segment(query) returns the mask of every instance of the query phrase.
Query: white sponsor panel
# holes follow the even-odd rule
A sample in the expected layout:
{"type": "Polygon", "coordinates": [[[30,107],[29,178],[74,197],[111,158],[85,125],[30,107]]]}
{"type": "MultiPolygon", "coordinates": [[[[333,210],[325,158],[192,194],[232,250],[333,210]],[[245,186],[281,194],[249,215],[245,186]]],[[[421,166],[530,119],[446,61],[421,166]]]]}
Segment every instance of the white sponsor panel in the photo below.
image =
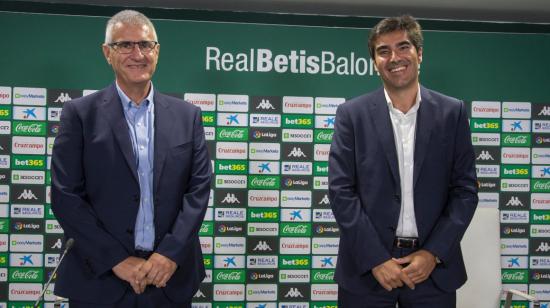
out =
{"type": "Polygon", "coordinates": [[[0,282],[7,282],[8,280],[8,269],[6,268],[0,268],[0,282]]]}
{"type": "Polygon", "coordinates": [[[210,189],[210,191],[208,203],[208,207],[212,207],[214,202],[214,190],[212,189],[210,189]]]}
{"type": "Polygon", "coordinates": [[[12,91],[11,87],[1,86],[0,87],[0,105],[12,104],[12,91]]]}
{"type": "Polygon", "coordinates": [[[39,88],[17,87],[13,87],[13,105],[24,105],[41,106],[45,106],[47,102],[47,97],[46,93],[47,93],[45,88],[39,88]]]}
{"type": "Polygon", "coordinates": [[[217,125],[220,126],[245,127],[248,126],[248,114],[244,113],[230,113],[218,112],[217,117],[217,125]]]}
{"type": "Polygon", "coordinates": [[[10,155],[0,155],[0,169],[6,169],[10,168],[10,155]]]}
{"type": "Polygon", "coordinates": [[[550,178],[550,165],[533,165],[532,168],[532,178],[550,178]]]}
{"type": "Polygon", "coordinates": [[[0,252],[4,252],[8,251],[9,245],[9,238],[8,234],[0,234],[0,252]]]}
{"type": "Polygon", "coordinates": [[[310,162],[294,162],[282,161],[281,173],[287,175],[312,175],[312,163],[310,162]]]}
{"type": "Polygon", "coordinates": [[[282,283],[309,283],[310,281],[310,271],[308,270],[279,270],[279,282],[282,283]]]}
{"type": "Polygon", "coordinates": [[[282,132],[282,141],[285,142],[313,142],[313,130],[309,129],[283,129],[282,132]]]}
{"type": "Polygon", "coordinates": [[[311,207],[312,199],[312,191],[297,191],[281,190],[281,207],[288,207],[299,208],[303,207],[307,208],[311,207]]]}
{"type": "Polygon", "coordinates": [[[501,118],[501,103],[496,101],[473,101],[471,105],[471,118],[501,118]]]}
{"type": "Polygon", "coordinates": [[[546,120],[533,120],[532,123],[532,132],[537,133],[549,133],[550,131],[550,121],[546,120]]]}
{"type": "Polygon", "coordinates": [[[0,204],[0,217],[4,218],[5,217],[9,217],[10,209],[9,204],[0,204]]]}
{"type": "Polygon", "coordinates": [[[196,106],[200,107],[202,111],[215,111],[216,105],[216,98],[215,94],[197,93],[185,93],[184,96],[184,100],[196,106]]]}
{"type": "MultiPolygon", "coordinates": [[[[526,284],[502,284],[502,290],[505,291],[512,289],[517,290],[526,294],[528,293],[528,285],[526,284]]],[[[512,300],[516,301],[523,300],[525,299],[516,295],[513,295],[512,300]]],[[[506,294],[505,292],[501,292],[501,300],[505,300],[505,296],[506,294]]]]}
{"type": "Polygon", "coordinates": [[[14,106],[13,109],[13,119],[16,120],[23,120],[42,121],[46,120],[46,109],[45,107],[23,106],[14,106]]]}
{"type": "Polygon", "coordinates": [[[249,161],[249,174],[270,175],[272,175],[279,174],[280,164],[280,162],[276,161],[249,161]]]}
{"type": "Polygon", "coordinates": [[[44,155],[46,152],[45,138],[43,137],[14,136],[12,139],[12,153],[17,154],[33,154],[44,155]]]}
{"type": "Polygon", "coordinates": [[[337,256],[335,255],[313,255],[312,258],[312,268],[315,269],[334,269],[336,268],[337,260],[337,256]]]}
{"type": "Polygon", "coordinates": [[[11,183],[14,184],[45,184],[45,172],[43,171],[20,170],[12,170],[11,179],[11,183]]]}
{"type": "Polygon", "coordinates": [[[315,100],[315,113],[318,114],[323,114],[332,115],[336,114],[336,110],[338,106],[346,101],[345,98],[341,98],[321,97],[316,97],[315,100]]]}
{"type": "Polygon", "coordinates": [[[52,268],[57,266],[59,262],[60,258],[60,254],[45,254],[44,257],[44,266],[46,267],[50,267],[52,268]]]}
{"type": "Polygon", "coordinates": [[[338,254],[339,240],[339,238],[313,238],[312,241],[312,254],[318,255],[334,255],[338,254]]]}
{"type": "Polygon", "coordinates": [[[538,210],[545,210],[550,209],[550,194],[546,193],[532,193],[531,196],[531,209],[538,210]]]}
{"type": "Polygon", "coordinates": [[[279,224],[277,223],[248,223],[247,228],[247,235],[250,236],[277,236],[279,232],[279,224]]]}
{"type": "Polygon", "coordinates": [[[279,190],[248,190],[248,207],[279,207],[279,190]]]}
{"type": "Polygon", "coordinates": [[[214,301],[243,301],[245,297],[245,284],[213,284],[213,295],[214,301]]]}
{"type": "Polygon", "coordinates": [[[86,96],[94,93],[98,91],[99,90],[89,89],[84,89],[82,93],[83,96],[86,96]]]}
{"type": "Polygon", "coordinates": [[[243,175],[216,175],[216,188],[246,188],[247,186],[247,176],[243,175]]]}
{"type": "Polygon", "coordinates": [[[249,255],[246,257],[247,261],[247,268],[277,268],[278,264],[278,256],[272,255],[274,256],[253,256],[249,255]]]}
{"type": "Polygon", "coordinates": [[[211,221],[215,220],[213,218],[214,211],[213,213],[213,208],[209,207],[210,208],[207,208],[204,219],[204,221],[211,221]]]}
{"type": "Polygon", "coordinates": [[[257,302],[251,303],[253,302],[249,302],[246,304],[246,308],[277,308],[277,307],[276,303],[270,302],[272,303],[264,302],[257,302]]]}
{"type": "Polygon", "coordinates": [[[43,218],[44,216],[44,205],[39,204],[37,205],[16,204],[12,204],[11,207],[10,216],[14,218],[43,218]]]}
{"type": "Polygon", "coordinates": [[[501,179],[501,191],[519,192],[524,191],[526,192],[530,191],[530,183],[528,179],[501,179]]]}
{"type": "Polygon", "coordinates": [[[528,294],[535,297],[536,298],[540,301],[546,301],[550,300],[550,284],[530,284],[529,287],[529,292],[528,294]]]}
{"type": "Polygon", "coordinates": [[[479,207],[492,208],[498,208],[499,206],[499,193],[493,193],[481,192],[477,194],[479,199],[478,204],[479,207]]]}
{"type": "Polygon", "coordinates": [[[280,302],[278,306],[278,308],[308,308],[310,307],[309,303],[303,302],[280,302]]]}
{"type": "Polygon", "coordinates": [[[279,240],[279,254],[298,254],[300,255],[305,254],[310,254],[311,250],[311,238],[305,237],[281,237],[279,240]]]}
{"type": "Polygon", "coordinates": [[[317,161],[328,161],[330,149],[331,144],[315,144],[314,147],[314,160],[317,161]]]}
{"type": "Polygon", "coordinates": [[[524,269],[528,268],[528,257],[526,256],[501,256],[501,264],[502,268],[509,269],[524,269]]]}
{"type": "Polygon", "coordinates": [[[313,189],[316,190],[328,190],[328,177],[314,177],[313,180],[313,189]]]}
{"type": "Polygon", "coordinates": [[[246,249],[246,243],[244,237],[215,237],[214,242],[214,252],[217,254],[244,254],[246,249]]]}
{"type": "Polygon", "coordinates": [[[242,208],[216,208],[214,209],[215,213],[215,221],[246,221],[246,209],[242,208]]]}
{"type": "Polygon", "coordinates": [[[336,284],[312,284],[311,287],[311,300],[314,301],[337,301],[338,299],[338,285],[336,284]]]}
{"type": "Polygon", "coordinates": [[[502,102],[502,118],[525,119],[531,119],[531,102],[502,102]]]}
{"type": "Polygon", "coordinates": [[[333,213],[331,209],[313,209],[313,221],[316,222],[335,222],[335,218],[333,213]]]}
{"type": "Polygon", "coordinates": [[[214,268],[227,269],[232,269],[245,268],[245,256],[243,255],[214,255],[214,268]]]}
{"type": "Polygon", "coordinates": [[[283,113],[304,114],[312,114],[314,110],[313,97],[305,97],[287,96],[283,96],[283,113]]]}
{"type": "Polygon", "coordinates": [[[244,142],[216,142],[216,159],[246,159],[248,150],[248,143],[244,142]]]}
{"type": "Polygon", "coordinates": [[[503,120],[502,123],[502,131],[504,132],[523,133],[530,132],[531,130],[531,121],[529,120],[515,119],[511,120],[503,120]]]}
{"type": "Polygon", "coordinates": [[[211,237],[199,237],[200,244],[201,246],[201,250],[203,254],[212,254],[213,252],[213,238],[211,237]]]}
{"type": "Polygon", "coordinates": [[[219,94],[217,100],[217,111],[240,112],[248,112],[249,108],[249,95],[237,95],[219,94]]]}
{"type": "Polygon", "coordinates": [[[210,269],[205,269],[205,277],[202,282],[203,283],[211,283],[213,279],[212,276],[212,270],[210,269]]]}
{"type": "Polygon", "coordinates": [[[28,234],[10,234],[10,252],[42,252],[43,248],[44,236],[42,235],[28,234]]]}
{"type": "Polygon", "coordinates": [[[501,238],[501,254],[504,255],[527,255],[529,246],[528,239],[519,238],[501,238]]]}
{"type": "Polygon", "coordinates": [[[42,283],[9,283],[9,291],[8,299],[11,301],[30,301],[34,302],[37,299],[41,292],[42,287],[42,283]]]}
{"type": "Polygon", "coordinates": [[[498,165],[480,165],[476,164],[476,171],[477,177],[494,178],[499,177],[500,175],[500,166],[498,165]]]}
{"type": "Polygon", "coordinates": [[[500,134],[498,133],[472,133],[472,144],[475,146],[500,146],[500,134]]]}
{"type": "Polygon", "coordinates": [[[7,135],[11,134],[11,121],[0,121],[0,135],[7,135]]]}
{"type": "Polygon", "coordinates": [[[532,148],[532,163],[535,164],[550,164],[550,148],[532,148]]]}
{"type": "Polygon", "coordinates": [[[501,150],[501,164],[530,164],[530,159],[531,154],[530,152],[530,148],[520,147],[503,147],[501,150]]]}
{"type": "MultiPolygon", "coordinates": [[[[191,308],[212,308],[212,303],[192,303],[191,306],[191,308]]],[[[63,306],[62,308],[64,308],[63,306]]]]}
{"type": "Polygon", "coordinates": [[[315,118],[315,128],[322,129],[333,129],[335,124],[335,115],[325,116],[316,115],[315,118]]]}
{"type": "Polygon", "coordinates": [[[280,146],[281,147],[280,143],[249,143],[249,159],[254,160],[279,160],[281,152],[280,146]]]}
{"type": "Polygon", "coordinates": [[[10,261],[9,263],[11,267],[42,267],[43,265],[43,258],[42,254],[34,253],[11,253],[10,256],[10,261]]]}
{"type": "Polygon", "coordinates": [[[530,225],[530,236],[534,238],[549,237],[550,237],[550,225],[530,225]]]}
{"type": "Polygon", "coordinates": [[[10,192],[9,185],[0,185],[0,202],[5,203],[10,202],[10,192]]]}
{"type": "Polygon", "coordinates": [[[281,115],[279,114],[250,114],[250,127],[280,127],[281,125],[281,115]]]}
{"type": "Polygon", "coordinates": [[[215,140],[215,128],[213,127],[204,127],[205,139],[208,140],[215,140]]]}
{"type": "Polygon", "coordinates": [[[529,257],[530,261],[530,268],[533,269],[550,269],[550,257],[548,256],[531,256],[529,257]]]}
{"type": "Polygon", "coordinates": [[[311,209],[306,209],[302,208],[292,209],[283,208],[282,210],[281,208],[281,221],[284,222],[307,222],[311,221],[311,209]]]}
{"type": "Polygon", "coordinates": [[[57,220],[53,219],[49,219],[45,221],[46,226],[45,231],[46,233],[61,234],[63,233],[63,230],[61,226],[57,220]]]}
{"type": "Polygon", "coordinates": [[[48,121],[60,121],[61,111],[62,113],[62,108],[56,107],[49,107],[47,110],[47,117],[48,121]]]}
{"type": "Polygon", "coordinates": [[[507,210],[504,210],[500,211],[500,219],[501,223],[529,223],[529,211],[521,211],[507,210]]]}
{"type": "Polygon", "coordinates": [[[247,284],[246,289],[246,301],[277,301],[277,284],[247,284]]]}
{"type": "Polygon", "coordinates": [[[55,139],[55,137],[48,137],[46,140],[46,145],[47,155],[52,155],[53,148],[55,139]]]}

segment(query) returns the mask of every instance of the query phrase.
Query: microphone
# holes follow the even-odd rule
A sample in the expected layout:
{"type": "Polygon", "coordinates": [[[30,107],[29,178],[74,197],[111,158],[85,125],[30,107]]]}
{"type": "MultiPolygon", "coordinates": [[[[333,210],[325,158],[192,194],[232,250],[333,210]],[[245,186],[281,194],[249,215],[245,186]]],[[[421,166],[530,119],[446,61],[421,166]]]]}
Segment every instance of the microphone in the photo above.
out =
{"type": "Polygon", "coordinates": [[[40,301],[43,297],[45,292],[49,286],[59,267],[64,257],[74,244],[75,240],[73,238],[69,238],[66,242],[65,245],[65,249],[59,260],[59,261],[46,284],[42,290],[40,294],[33,307],[37,308],[40,302],[40,301]]]}

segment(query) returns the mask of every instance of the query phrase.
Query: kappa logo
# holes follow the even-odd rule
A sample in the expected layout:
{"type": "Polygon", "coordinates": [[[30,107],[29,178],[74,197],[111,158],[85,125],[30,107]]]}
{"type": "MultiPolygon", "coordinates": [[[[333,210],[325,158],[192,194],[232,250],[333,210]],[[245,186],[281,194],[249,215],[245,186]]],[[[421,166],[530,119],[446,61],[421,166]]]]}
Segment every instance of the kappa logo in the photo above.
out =
{"type": "Polygon", "coordinates": [[[57,99],[53,102],[58,103],[64,103],[73,99],[67,94],[69,93],[65,93],[61,92],[57,99]]]}
{"type": "Polygon", "coordinates": [[[254,251],[272,251],[272,248],[268,245],[266,241],[259,241],[258,243],[253,250],[254,251]]]}
{"type": "Polygon", "coordinates": [[[293,298],[297,298],[301,297],[302,298],[304,297],[298,289],[299,288],[290,288],[290,289],[284,296],[285,298],[289,298],[289,297],[293,298]]]}
{"type": "Polygon", "coordinates": [[[256,108],[257,109],[261,109],[266,110],[270,109],[275,110],[274,106],[272,105],[268,99],[262,99],[261,101],[256,108]]]}
{"type": "Polygon", "coordinates": [[[292,151],[286,156],[289,157],[302,157],[307,158],[307,157],[303,151],[302,151],[300,147],[293,147],[292,151]]]}
{"type": "Polygon", "coordinates": [[[546,242],[541,242],[539,246],[536,250],[536,252],[546,252],[550,251],[550,245],[546,242]]]}
{"type": "Polygon", "coordinates": [[[61,239],[59,239],[49,248],[54,249],[61,249],[62,247],[62,243],[61,239]]]}
{"type": "Polygon", "coordinates": [[[22,199],[29,200],[33,199],[37,200],[38,199],[30,189],[24,189],[22,193],[17,197],[18,200],[22,199]]]}
{"type": "Polygon", "coordinates": [[[221,202],[222,204],[225,203],[229,204],[233,204],[237,203],[240,204],[240,202],[236,196],[232,193],[227,193],[225,197],[221,202]]]}
{"type": "Polygon", "coordinates": [[[510,200],[506,203],[506,206],[523,206],[523,204],[517,196],[511,196],[510,200]]]}
{"type": "Polygon", "coordinates": [[[194,296],[196,298],[206,298],[206,297],[203,292],[199,289],[194,296]]]}
{"type": "Polygon", "coordinates": [[[540,112],[538,113],[539,117],[541,115],[547,116],[550,116],[550,107],[548,106],[544,106],[540,112]]]}
{"type": "Polygon", "coordinates": [[[330,201],[327,194],[325,194],[318,204],[321,205],[329,205],[330,203],[330,201]]]}
{"type": "Polygon", "coordinates": [[[494,159],[489,152],[490,151],[485,150],[483,151],[481,151],[480,155],[475,159],[477,160],[494,160],[494,159]]]}

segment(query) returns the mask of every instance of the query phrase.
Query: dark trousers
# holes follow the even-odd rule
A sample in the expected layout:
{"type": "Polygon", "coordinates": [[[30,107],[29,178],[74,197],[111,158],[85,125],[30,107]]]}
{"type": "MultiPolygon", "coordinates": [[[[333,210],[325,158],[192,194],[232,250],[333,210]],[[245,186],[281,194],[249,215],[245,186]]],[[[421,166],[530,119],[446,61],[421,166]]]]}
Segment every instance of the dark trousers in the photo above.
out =
{"type": "MultiPolygon", "coordinates": [[[[345,308],[396,308],[396,304],[400,308],[456,308],[456,292],[447,293],[438,288],[429,277],[428,279],[421,283],[416,285],[414,290],[409,289],[406,285],[389,292],[379,285],[374,289],[358,294],[352,293],[339,287],[338,294],[338,307],[345,308]]],[[[408,255],[414,251],[413,249],[398,248],[394,248],[392,252],[393,257],[397,258],[408,255]]]]}
{"type": "Polygon", "coordinates": [[[162,289],[152,286],[148,286],[144,293],[138,295],[134,293],[133,289],[129,288],[121,299],[117,302],[113,304],[107,304],[87,303],[69,299],[69,306],[72,308],[191,308],[191,302],[183,303],[176,303],[167,298],[162,289]]]}

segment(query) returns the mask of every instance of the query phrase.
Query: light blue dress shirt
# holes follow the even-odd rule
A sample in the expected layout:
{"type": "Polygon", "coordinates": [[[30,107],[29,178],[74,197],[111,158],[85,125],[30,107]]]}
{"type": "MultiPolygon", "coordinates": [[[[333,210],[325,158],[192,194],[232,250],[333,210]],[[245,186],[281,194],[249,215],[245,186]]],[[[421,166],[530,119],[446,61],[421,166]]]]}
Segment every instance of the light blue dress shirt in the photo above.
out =
{"type": "Polygon", "coordinates": [[[127,122],[137,168],[140,190],[140,202],[138,214],[136,219],[134,232],[135,242],[135,249],[148,251],[152,251],[154,247],[155,230],[154,223],[153,190],[154,135],[154,90],[151,82],[151,88],[147,97],[138,105],[131,101],[129,97],[116,85],[117,90],[122,103],[125,118],[127,122]]]}

